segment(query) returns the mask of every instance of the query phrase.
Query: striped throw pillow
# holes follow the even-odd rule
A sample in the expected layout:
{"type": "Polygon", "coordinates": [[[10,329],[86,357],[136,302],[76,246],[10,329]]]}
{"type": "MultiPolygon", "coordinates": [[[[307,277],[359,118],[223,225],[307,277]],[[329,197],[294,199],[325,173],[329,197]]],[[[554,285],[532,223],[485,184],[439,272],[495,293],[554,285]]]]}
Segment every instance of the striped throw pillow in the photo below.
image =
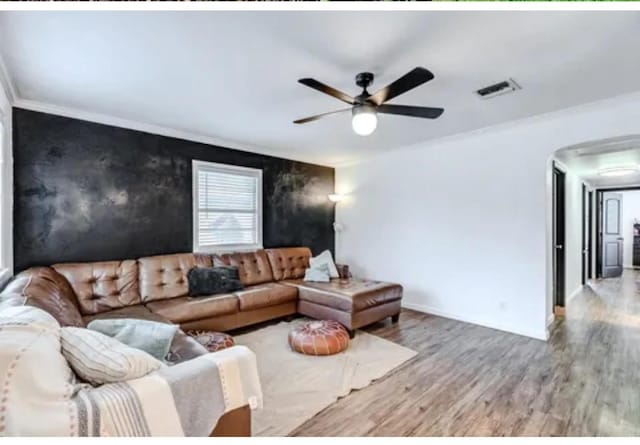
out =
{"type": "Polygon", "coordinates": [[[130,347],[116,340],[101,333],[87,329],[72,327],[62,327],[61,336],[62,353],[71,367],[80,378],[94,385],[125,381],[141,377],[166,365],[144,351],[130,347]]]}

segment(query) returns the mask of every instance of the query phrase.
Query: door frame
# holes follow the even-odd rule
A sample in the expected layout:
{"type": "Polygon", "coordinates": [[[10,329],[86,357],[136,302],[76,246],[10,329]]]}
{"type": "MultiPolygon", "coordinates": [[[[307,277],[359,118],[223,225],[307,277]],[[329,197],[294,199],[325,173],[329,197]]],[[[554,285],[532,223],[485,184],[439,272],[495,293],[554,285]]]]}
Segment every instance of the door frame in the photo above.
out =
{"type": "Polygon", "coordinates": [[[590,189],[587,193],[587,230],[588,234],[587,243],[588,248],[587,269],[587,280],[593,279],[593,254],[594,256],[593,244],[594,232],[593,234],[594,226],[593,224],[594,220],[594,205],[593,207],[594,191],[590,189]]]}
{"type": "Polygon", "coordinates": [[[552,289],[554,313],[557,315],[564,315],[564,309],[566,297],[566,255],[565,251],[566,245],[566,172],[558,166],[557,162],[553,162],[552,169],[552,275],[552,289]]]}
{"type": "Polygon", "coordinates": [[[582,183],[581,188],[581,239],[581,283],[584,287],[587,281],[587,269],[586,265],[587,261],[587,253],[586,230],[586,211],[587,187],[585,183],[582,183]]]}
{"type": "Polygon", "coordinates": [[[596,246],[596,278],[602,278],[602,259],[601,261],[602,245],[602,196],[604,192],[616,192],[635,191],[640,190],[640,186],[625,186],[623,187],[597,188],[595,189],[596,195],[596,207],[595,211],[597,216],[595,220],[596,226],[596,237],[597,241],[596,246]]]}

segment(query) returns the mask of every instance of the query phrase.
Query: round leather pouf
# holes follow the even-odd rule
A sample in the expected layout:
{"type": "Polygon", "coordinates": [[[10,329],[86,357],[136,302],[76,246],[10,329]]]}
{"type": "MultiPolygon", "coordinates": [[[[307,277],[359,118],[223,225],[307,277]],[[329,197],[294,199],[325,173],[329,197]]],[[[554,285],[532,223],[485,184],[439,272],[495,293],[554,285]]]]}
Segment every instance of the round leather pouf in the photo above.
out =
{"type": "Polygon", "coordinates": [[[338,322],[325,320],[311,321],[303,323],[293,328],[290,332],[288,338],[289,344],[292,349],[297,352],[308,355],[330,355],[338,353],[345,350],[349,344],[349,335],[346,329],[338,322]]]}
{"type": "Polygon", "coordinates": [[[215,352],[235,345],[234,339],[229,334],[211,331],[190,331],[187,333],[199,343],[205,347],[210,352],[215,352]]]}

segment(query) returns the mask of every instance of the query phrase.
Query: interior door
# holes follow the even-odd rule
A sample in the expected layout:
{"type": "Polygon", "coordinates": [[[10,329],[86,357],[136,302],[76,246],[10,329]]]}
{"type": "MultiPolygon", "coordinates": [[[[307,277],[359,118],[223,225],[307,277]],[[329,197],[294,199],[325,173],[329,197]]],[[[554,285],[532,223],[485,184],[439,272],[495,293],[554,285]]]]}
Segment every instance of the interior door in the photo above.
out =
{"type": "Polygon", "coordinates": [[[607,278],[621,276],[623,268],[622,262],[623,256],[622,216],[622,193],[606,192],[602,194],[602,277],[607,278]]]}
{"type": "Polygon", "coordinates": [[[565,252],[564,248],[565,242],[565,173],[554,166],[553,173],[553,270],[553,280],[554,306],[563,308],[565,303],[565,252]]]}

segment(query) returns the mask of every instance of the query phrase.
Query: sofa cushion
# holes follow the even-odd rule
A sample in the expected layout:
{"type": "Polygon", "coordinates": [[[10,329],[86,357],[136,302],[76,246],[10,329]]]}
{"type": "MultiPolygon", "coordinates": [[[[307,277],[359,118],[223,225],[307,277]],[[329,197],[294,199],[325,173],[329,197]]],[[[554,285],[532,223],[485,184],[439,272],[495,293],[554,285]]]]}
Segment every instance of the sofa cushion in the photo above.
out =
{"type": "Polygon", "coordinates": [[[205,297],[181,297],[163,300],[151,301],[145,305],[154,313],[174,323],[182,323],[207,318],[230,314],[238,312],[238,296],[231,294],[222,294],[205,297]]]}
{"type": "Polygon", "coordinates": [[[316,266],[325,265],[328,267],[329,273],[330,278],[339,278],[339,274],[335,264],[330,250],[326,250],[322,252],[322,253],[315,257],[312,257],[309,259],[310,267],[313,268],[316,266]]]}
{"type": "Polygon", "coordinates": [[[168,354],[164,361],[171,364],[175,364],[190,360],[199,356],[207,354],[208,350],[196,340],[181,330],[178,330],[173,340],[168,354]]]}
{"type": "Polygon", "coordinates": [[[234,266],[238,268],[240,279],[245,286],[249,286],[274,281],[273,275],[267,254],[264,250],[260,250],[253,252],[239,253],[235,253],[219,255],[214,255],[213,260],[214,266],[234,266]]]}
{"type": "Polygon", "coordinates": [[[126,345],[115,339],[98,332],[83,328],[65,327],[60,330],[62,353],[77,375],[84,380],[95,385],[107,383],[121,382],[141,377],[161,368],[163,363],[141,350],[126,345]]]}
{"type": "Polygon", "coordinates": [[[272,270],[273,276],[276,281],[291,279],[298,279],[304,277],[306,269],[309,267],[309,260],[312,255],[310,249],[303,247],[288,248],[270,249],[266,250],[272,270]]]}
{"type": "Polygon", "coordinates": [[[327,283],[305,282],[301,280],[291,280],[283,281],[282,284],[298,288],[298,298],[302,301],[307,301],[351,313],[358,312],[375,306],[402,299],[402,285],[371,280],[353,278],[348,280],[335,279],[327,283]]]}
{"type": "Polygon", "coordinates": [[[308,282],[320,282],[329,283],[331,278],[330,275],[329,265],[325,263],[320,264],[312,265],[306,271],[304,276],[303,281],[308,282]]]}
{"type": "Polygon", "coordinates": [[[275,283],[268,283],[249,287],[242,291],[236,291],[234,294],[238,296],[239,302],[240,311],[247,311],[264,307],[272,306],[296,300],[298,292],[296,288],[291,286],[282,285],[275,283]]]}
{"type": "Polygon", "coordinates": [[[124,318],[137,318],[155,321],[163,321],[168,322],[168,320],[161,316],[150,311],[147,307],[140,303],[139,305],[129,306],[102,313],[89,315],[82,317],[85,324],[89,324],[92,320],[99,319],[124,318]]]}
{"type": "Polygon", "coordinates": [[[212,267],[212,261],[210,255],[205,255],[190,253],[166,255],[147,257],[139,259],[139,283],[142,301],[147,302],[158,300],[181,297],[188,295],[188,282],[187,275],[190,269],[194,267],[212,267]]]}
{"type": "Polygon", "coordinates": [[[164,360],[169,352],[173,340],[178,329],[178,325],[136,318],[114,318],[112,319],[100,319],[94,320],[87,325],[87,329],[96,331],[115,339],[128,346],[142,350],[159,360],[164,360]]]}
{"type": "Polygon", "coordinates": [[[17,275],[5,288],[0,295],[2,306],[14,306],[26,305],[39,308],[47,312],[55,318],[61,326],[68,326],[83,327],[84,323],[73,290],[65,278],[49,267],[35,267],[26,270],[17,275]]]}
{"type": "Polygon", "coordinates": [[[98,313],[126,306],[138,304],[141,302],[138,286],[138,267],[135,260],[125,260],[123,261],[111,261],[101,262],[56,264],[51,267],[65,277],[73,289],[77,298],[81,313],[85,315],[98,313]]]}
{"type": "Polygon", "coordinates": [[[0,433],[0,441],[8,443],[7,436],[64,436],[70,434],[69,410],[74,406],[70,402],[75,378],[61,351],[59,327],[50,314],[38,308],[20,306],[3,309],[0,313],[0,380],[3,384],[3,394],[0,401],[2,429],[0,433]]]}
{"type": "MultiPolygon", "coordinates": [[[[207,353],[208,351],[194,339],[178,329],[175,335],[168,354],[165,360],[173,364],[188,360],[207,353]]],[[[161,322],[170,323],[170,321],[158,314],[151,312],[148,308],[143,305],[138,305],[134,306],[129,306],[115,310],[98,314],[82,317],[86,324],[93,320],[100,319],[125,318],[137,318],[161,322]]]]}

